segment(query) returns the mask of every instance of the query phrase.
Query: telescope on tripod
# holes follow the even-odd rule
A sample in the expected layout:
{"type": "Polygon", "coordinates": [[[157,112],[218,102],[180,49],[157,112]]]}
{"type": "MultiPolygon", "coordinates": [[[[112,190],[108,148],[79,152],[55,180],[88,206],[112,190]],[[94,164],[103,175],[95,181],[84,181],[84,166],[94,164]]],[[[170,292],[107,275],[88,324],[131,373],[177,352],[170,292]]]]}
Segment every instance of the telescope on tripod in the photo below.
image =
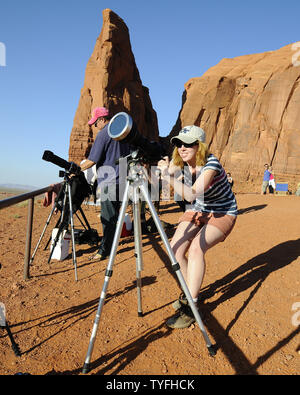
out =
{"type": "Polygon", "coordinates": [[[143,197],[148,206],[153,219],[161,237],[172,265],[172,268],[176,274],[183,291],[186,296],[195,318],[199,326],[207,346],[210,355],[215,356],[215,350],[207,334],[198,311],[192,299],[191,295],[180,270],[180,266],[176,260],[161,222],[155,210],[155,208],[148,191],[147,178],[143,164],[145,161],[160,160],[163,155],[163,151],[160,144],[155,142],[150,142],[140,135],[135,124],[127,113],[122,112],[115,115],[111,120],[108,127],[108,133],[112,139],[126,142],[137,147],[136,151],[132,152],[127,158],[127,179],[115,233],[105,276],[103,287],[101,292],[85,361],[83,367],[82,372],[87,374],[90,370],[90,363],[101,315],[105,300],[109,282],[113,274],[113,268],[127,207],[130,199],[132,201],[133,211],[134,236],[136,265],[137,287],[137,294],[138,316],[143,317],[142,300],[142,280],[141,273],[143,269],[142,248],[141,213],[141,200],[143,197]]]}
{"type": "MultiPolygon", "coordinates": [[[[60,171],[59,176],[64,178],[60,189],[40,237],[30,260],[31,265],[53,215],[55,211],[60,211],[61,214],[55,226],[57,231],[52,243],[48,260],[49,264],[58,242],[65,232],[68,232],[71,228],[72,255],[76,281],[78,280],[77,269],[77,262],[75,245],[74,218],[74,214],[76,215],[81,224],[88,233],[91,245],[98,244],[99,238],[97,231],[91,228],[85,215],[81,207],[83,200],[91,195],[91,188],[86,179],[80,167],[73,162],[69,162],[55,155],[50,151],[44,151],[42,159],[55,164],[65,169],[65,171],[60,171]],[[83,223],[77,213],[79,211],[84,221],[83,223]]],[[[44,249],[46,250],[51,240],[51,236],[44,249]]]]}

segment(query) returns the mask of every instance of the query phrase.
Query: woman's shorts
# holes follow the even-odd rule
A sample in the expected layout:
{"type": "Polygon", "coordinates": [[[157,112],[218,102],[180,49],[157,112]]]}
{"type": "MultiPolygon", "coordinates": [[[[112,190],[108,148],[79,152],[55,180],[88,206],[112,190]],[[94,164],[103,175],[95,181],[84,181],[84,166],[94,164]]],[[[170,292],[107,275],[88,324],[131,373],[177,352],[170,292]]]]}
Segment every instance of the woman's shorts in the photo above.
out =
{"type": "Polygon", "coordinates": [[[224,235],[224,239],[222,240],[223,242],[230,233],[234,226],[236,221],[236,216],[228,215],[220,213],[221,214],[215,213],[197,212],[191,211],[186,211],[183,215],[179,220],[179,223],[185,221],[193,223],[201,228],[207,224],[217,227],[224,235]]]}

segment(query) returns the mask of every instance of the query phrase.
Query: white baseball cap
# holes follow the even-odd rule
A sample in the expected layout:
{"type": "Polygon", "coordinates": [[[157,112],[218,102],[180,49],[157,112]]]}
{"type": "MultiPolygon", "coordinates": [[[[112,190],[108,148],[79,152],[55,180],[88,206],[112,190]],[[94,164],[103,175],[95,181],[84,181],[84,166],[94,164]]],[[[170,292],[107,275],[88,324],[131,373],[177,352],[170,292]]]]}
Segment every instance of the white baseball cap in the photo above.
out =
{"type": "Polygon", "coordinates": [[[176,139],[188,144],[190,144],[196,142],[196,141],[205,142],[206,138],[206,135],[203,129],[197,126],[193,125],[189,126],[186,126],[182,129],[180,131],[178,135],[171,138],[171,143],[174,143],[176,139]]]}

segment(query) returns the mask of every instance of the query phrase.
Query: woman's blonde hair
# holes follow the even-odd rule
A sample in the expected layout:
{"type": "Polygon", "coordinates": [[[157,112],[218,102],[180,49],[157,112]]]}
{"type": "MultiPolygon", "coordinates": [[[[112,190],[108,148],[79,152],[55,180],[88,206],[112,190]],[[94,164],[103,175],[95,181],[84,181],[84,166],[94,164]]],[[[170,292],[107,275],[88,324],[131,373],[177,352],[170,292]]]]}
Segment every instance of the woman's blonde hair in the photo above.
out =
{"type": "MultiPolygon", "coordinates": [[[[196,166],[204,166],[208,157],[210,153],[207,144],[202,142],[198,141],[198,150],[196,154],[196,166]]],[[[176,146],[173,152],[172,157],[174,165],[181,167],[179,168],[184,168],[184,163],[178,152],[178,148],[176,146]]]]}

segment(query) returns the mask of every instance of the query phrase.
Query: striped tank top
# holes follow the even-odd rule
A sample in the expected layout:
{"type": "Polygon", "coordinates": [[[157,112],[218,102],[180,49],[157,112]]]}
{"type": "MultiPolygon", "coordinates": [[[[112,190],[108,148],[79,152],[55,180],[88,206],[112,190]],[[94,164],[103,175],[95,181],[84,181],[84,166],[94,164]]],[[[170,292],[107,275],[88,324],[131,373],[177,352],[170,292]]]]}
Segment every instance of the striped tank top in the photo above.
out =
{"type": "MultiPolygon", "coordinates": [[[[221,213],[236,216],[237,214],[237,203],[231,187],[227,179],[226,173],[219,161],[214,155],[210,154],[207,159],[207,163],[200,170],[196,177],[203,173],[205,170],[210,169],[214,170],[218,173],[214,177],[209,187],[202,196],[196,198],[196,199],[187,209],[199,212],[208,212],[221,213]]],[[[187,165],[184,168],[184,183],[188,186],[192,186],[194,182],[189,171],[187,165]]]]}

